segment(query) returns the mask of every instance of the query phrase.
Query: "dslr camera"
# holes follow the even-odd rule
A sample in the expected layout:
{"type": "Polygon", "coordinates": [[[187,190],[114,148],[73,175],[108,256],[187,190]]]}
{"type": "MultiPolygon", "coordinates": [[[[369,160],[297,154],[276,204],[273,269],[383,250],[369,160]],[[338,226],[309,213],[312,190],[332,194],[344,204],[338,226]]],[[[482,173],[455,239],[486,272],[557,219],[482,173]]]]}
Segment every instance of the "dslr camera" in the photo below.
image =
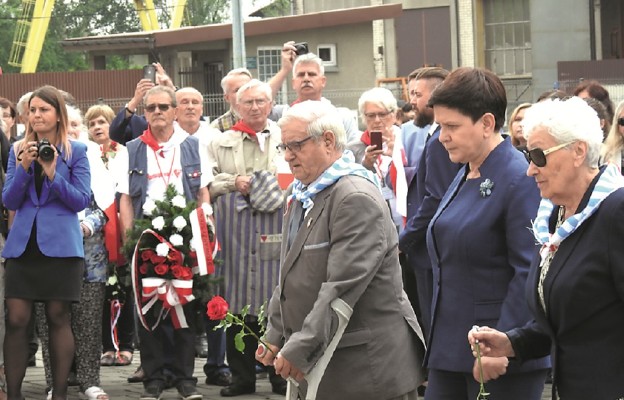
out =
{"type": "Polygon", "coordinates": [[[306,42],[299,42],[301,43],[297,43],[293,44],[296,50],[296,54],[299,56],[305,54],[306,54],[309,52],[308,43],[306,42]]]}
{"type": "Polygon", "coordinates": [[[37,147],[39,158],[43,161],[48,162],[54,159],[55,151],[54,147],[50,144],[49,140],[44,138],[38,142],[37,147]]]}

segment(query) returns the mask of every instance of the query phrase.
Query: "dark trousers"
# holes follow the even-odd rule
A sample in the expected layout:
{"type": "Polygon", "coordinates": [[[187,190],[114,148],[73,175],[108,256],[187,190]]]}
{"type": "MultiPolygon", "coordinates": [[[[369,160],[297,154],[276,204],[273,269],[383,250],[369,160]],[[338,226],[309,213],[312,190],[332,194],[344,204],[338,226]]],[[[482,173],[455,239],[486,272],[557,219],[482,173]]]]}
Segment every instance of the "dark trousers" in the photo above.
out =
{"type": "Polygon", "coordinates": [[[225,363],[226,343],[226,337],[225,330],[222,328],[215,331],[214,328],[221,322],[210,320],[203,312],[203,318],[205,330],[207,336],[208,348],[208,354],[204,370],[211,369],[227,368],[225,363]]]}
{"type": "MultiPolygon", "coordinates": [[[[489,393],[488,400],[541,400],[547,371],[544,369],[530,372],[507,374],[485,384],[485,389],[489,393]]],[[[424,400],[469,400],[476,399],[479,391],[479,383],[473,378],[472,374],[431,369],[429,369],[428,382],[424,400]]]]}
{"type": "Polygon", "coordinates": [[[431,326],[431,312],[433,292],[433,274],[431,269],[425,269],[415,268],[414,270],[417,289],[418,300],[420,311],[421,324],[425,340],[428,340],[428,337],[431,326]]]}
{"type": "MultiPolygon", "coordinates": [[[[232,375],[232,385],[249,386],[255,386],[256,380],[256,375],[255,364],[256,366],[255,353],[259,342],[252,336],[248,335],[244,337],[245,348],[244,352],[240,352],[236,349],[234,339],[236,335],[242,328],[238,325],[233,325],[226,330],[226,347],[228,364],[232,375]]],[[[283,377],[276,375],[273,367],[267,367],[269,378],[272,385],[277,385],[283,383],[283,377]]],[[[246,318],[245,324],[260,337],[260,325],[252,319],[246,318]]],[[[242,316],[238,315],[239,319],[242,316]]]]}
{"type": "MultiPolygon", "coordinates": [[[[195,357],[195,330],[193,325],[194,305],[192,302],[182,306],[189,328],[172,329],[170,315],[164,320],[151,332],[141,325],[139,327],[141,365],[145,373],[144,385],[148,385],[153,381],[165,381],[167,372],[175,377],[175,383],[183,380],[196,381],[193,377],[195,357]]],[[[155,321],[155,315],[148,315],[147,322],[152,326],[155,321]]],[[[150,312],[155,310],[161,305],[157,304],[150,312]]]]}
{"type": "Polygon", "coordinates": [[[403,288],[407,295],[411,305],[413,309],[422,328],[424,329],[418,296],[417,285],[414,270],[410,265],[408,261],[407,256],[403,253],[399,253],[399,260],[402,272],[403,284],[403,288]]]}

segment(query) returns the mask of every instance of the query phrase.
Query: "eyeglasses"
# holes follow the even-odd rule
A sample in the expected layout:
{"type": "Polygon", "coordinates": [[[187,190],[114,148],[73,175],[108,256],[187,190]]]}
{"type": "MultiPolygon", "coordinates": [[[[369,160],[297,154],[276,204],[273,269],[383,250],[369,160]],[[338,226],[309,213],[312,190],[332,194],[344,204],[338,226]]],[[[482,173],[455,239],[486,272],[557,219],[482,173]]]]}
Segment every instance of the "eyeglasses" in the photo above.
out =
{"type": "Polygon", "coordinates": [[[313,138],[313,136],[309,136],[299,141],[294,141],[286,143],[281,143],[275,147],[278,151],[285,152],[286,148],[292,152],[297,152],[301,151],[302,146],[309,140],[313,138]]]}
{"type": "Polygon", "coordinates": [[[618,119],[617,122],[619,126],[624,126],[624,117],[622,117],[618,119]]]}
{"type": "Polygon", "coordinates": [[[376,118],[383,119],[387,117],[387,116],[391,114],[391,112],[379,112],[377,113],[365,113],[364,116],[369,120],[375,120],[376,118]]]}
{"type": "Polygon", "coordinates": [[[268,99],[251,99],[253,100],[248,100],[241,102],[241,103],[244,108],[251,109],[254,103],[259,107],[263,107],[264,106],[268,103],[268,99]]]}
{"type": "Polygon", "coordinates": [[[537,148],[530,150],[522,150],[528,162],[533,162],[534,165],[538,167],[543,167],[547,165],[546,155],[547,155],[561,149],[570,144],[574,143],[574,141],[567,142],[544,150],[537,148]]]}
{"type": "Polygon", "coordinates": [[[156,108],[158,108],[161,112],[165,112],[169,110],[169,109],[173,107],[172,104],[151,104],[146,106],[145,107],[145,111],[150,112],[155,112],[156,108]]]}

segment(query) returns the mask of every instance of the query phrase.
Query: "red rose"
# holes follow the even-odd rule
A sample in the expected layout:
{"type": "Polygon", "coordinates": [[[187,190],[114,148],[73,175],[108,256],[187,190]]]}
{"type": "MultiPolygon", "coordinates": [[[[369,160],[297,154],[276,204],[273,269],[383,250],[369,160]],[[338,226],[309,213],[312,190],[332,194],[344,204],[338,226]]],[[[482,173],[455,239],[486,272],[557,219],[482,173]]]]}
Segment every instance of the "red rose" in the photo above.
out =
{"type": "Polygon", "coordinates": [[[180,265],[175,265],[171,267],[171,269],[172,273],[176,279],[187,280],[191,280],[193,277],[192,269],[191,268],[180,265]]]}
{"type": "Polygon", "coordinates": [[[178,265],[182,264],[183,260],[183,256],[181,252],[177,250],[170,250],[168,255],[167,256],[167,257],[171,262],[174,265],[178,265]]]}
{"type": "Polygon", "coordinates": [[[176,279],[184,279],[184,273],[183,269],[184,267],[180,265],[174,265],[171,267],[171,271],[173,275],[176,279]]]}
{"type": "Polygon", "coordinates": [[[163,263],[156,265],[154,268],[155,273],[162,276],[163,275],[164,275],[168,272],[169,268],[169,266],[163,263]]]}
{"type": "Polygon", "coordinates": [[[147,249],[141,252],[141,258],[143,261],[147,261],[150,260],[152,256],[156,255],[156,253],[151,249],[147,249]]]}
{"type": "Polygon", "coordinates": [[[142,264],[141,264],[139,268],[139,272],[143,275],[146,275],[148,271],[148,264],[144,263],[142,264]]]}
{"type": "Polygon", "coordinates": [[[187,280],[191,280],[193,277],[193,273],[191,268],[187,267],[182,267],[183,271],[182,279],[187,280]]]}
{"type": "Polygon", "coordinates": [[[150,260],[152,264],[157,265],[162,263],[167,259],[164,257],[160,256],[155,253],[152,253],[154,254],[150,256],[150,260]]]}
{"type": "Polygon", "coordinates": [[[220,296],[215,296],[207,303],[207,313],[208,317],[212,320],[222,320],[227,316],[229,306],[227,302],[220,296]]]}

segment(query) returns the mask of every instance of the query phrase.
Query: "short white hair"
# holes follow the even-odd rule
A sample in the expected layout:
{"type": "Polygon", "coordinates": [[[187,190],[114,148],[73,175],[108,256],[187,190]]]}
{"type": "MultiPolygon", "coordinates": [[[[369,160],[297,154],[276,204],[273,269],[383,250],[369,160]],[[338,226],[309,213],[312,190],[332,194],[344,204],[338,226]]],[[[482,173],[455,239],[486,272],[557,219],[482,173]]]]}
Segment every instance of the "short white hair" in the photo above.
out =
{"type": "Polygon", "coordinates": [[[190,86],[188,87],[184,87],[179,89],[174,93],[178,94],[177,93],[183,94],[188,93],[196,95],[203,99],[203,96],[201,92],[195,88],[190,86]]]}
{"type": "Polygon", "coordinates": [[[395,96],[389,89],[381,87],[375,87],[364,92],[360,97],[358,103],[358,108],[362,121],[365,121],[364,111],[366,104],[373,104],[386,109],[386,111],[393,113],[397,111],[398,107],[397,101],[395,96]]]}
{"type": "Polygon", "coordinates": [[[235,76],[239,76],[241,75],[248,76],[251,80],[253,77],[250,71],[246,68],[237,68],[231,70],[223,77],[221,81],[221,85],[223,92],[226,92],[226,88],[228,80],[231,78],[235,76]]]}
{"type": "Polygon", "coordinates": [[[317,138],[322,136],[325,131],[332,131],[336,139],[336,148],[341,151],[346,148],[347,136],[342,119],[337,109],[331,103],[324,101],[308,100],[296,104],[285,111],[282,117],[278,122],[279,128],[293,120],[298,120],[306,123],[308,135],[317,138]]]}
{"type": "Polygon", "coordinates": [[[307,53],[302,55],[301,55],[296,58],[294,63],[292,72],[293,78],[296,77],[296,71],[299,64],[310,64],[312,63],[318,65],[319,69],[320,76],[325,76],[325,70],[323,60],[314,53],[307,53]]]}
{"type": "Polygon", "coordinates": [[[249,90],[255,88],[257,88],[265,95],[269,101],[272,101],[272,91],[271,86],[267,83],[260,81],[257,79],[252,79],[248,82],[240,87],[236,95],[237,101],[239,104],[241,101],[241,99],[244,93],[249,90]]]}
{"type": "Polygon", "coordinates": [[[565,100],[554,99],[536,103],[526,110],[522,124],[524,137],[528,140],[536,129],[545,129],[555,140],[559,144],[572,141],[581,141],[587,143],[587,151],[586,164],[590,167],[594,168],[598,166],[603,137],[603,133],[600,124],[600,120],[595,110],[582,99],[576,96],[565,100]]]}
{"type": "Polygon", "coordinates": [[[73,120],[80,121],[81,124],[84,125],[82,114],[81,110],[78,108],[70,105],[66,105],[67,112],[69,121],[73,120]]]}
{"type": "Polygon", "coordinates": [[[21,96],[17,104],[16,105],[16,109],[19,117],[20,116],[26,114],[28,111],[29,101],[33,93],[32,91],[28,92],[21,96]]]}

